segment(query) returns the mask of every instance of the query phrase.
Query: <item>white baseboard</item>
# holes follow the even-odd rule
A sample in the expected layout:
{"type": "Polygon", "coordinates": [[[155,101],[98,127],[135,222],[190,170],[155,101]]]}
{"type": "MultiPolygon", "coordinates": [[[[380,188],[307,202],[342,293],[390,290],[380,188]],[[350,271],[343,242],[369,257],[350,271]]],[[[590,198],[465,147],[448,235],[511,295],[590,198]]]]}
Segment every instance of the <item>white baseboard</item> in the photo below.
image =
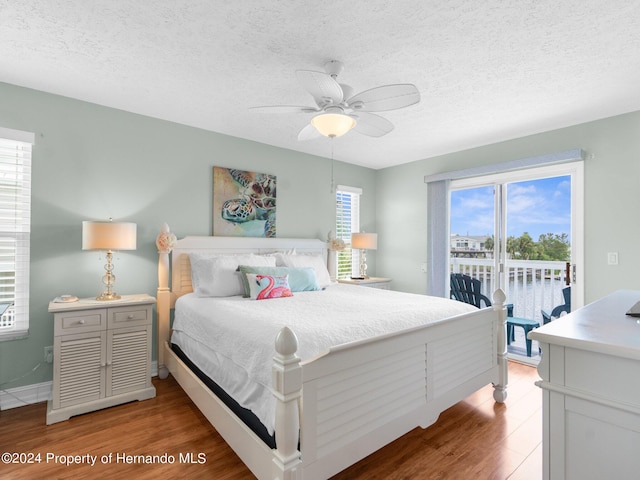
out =
{"type": "Polygon", "coordinates": [[[52,381],[45,382],[4,390],[0,390],[0,411],[23,406],[30,404],[47,401],[51,399],[52,385],[52,381]]]}
{"type": "MultiPolygon", "coordinates": [[[[48,401],[52,398],[52,381],[45,382],[4,390],[0,390],[0,410],[6,410],[36,403],[48,401]]],[[[153,361],[151,365],[151,372],[152,376],[157,376],[157,361],[153,361]]]]}

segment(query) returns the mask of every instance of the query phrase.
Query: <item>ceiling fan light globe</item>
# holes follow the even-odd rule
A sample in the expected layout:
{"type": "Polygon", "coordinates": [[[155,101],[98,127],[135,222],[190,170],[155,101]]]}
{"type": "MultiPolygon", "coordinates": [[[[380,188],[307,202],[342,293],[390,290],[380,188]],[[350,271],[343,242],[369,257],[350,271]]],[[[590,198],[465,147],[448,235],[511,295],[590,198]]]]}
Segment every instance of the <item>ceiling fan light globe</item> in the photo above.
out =
{"type": "Polygon", "coordinates": [[[357,125],[355,119],[347,115],[339,113],[322,113],[311,118],[311,123],[318,131],[321,134],[328,137],[339,137],[345,134],[357,125]]]}

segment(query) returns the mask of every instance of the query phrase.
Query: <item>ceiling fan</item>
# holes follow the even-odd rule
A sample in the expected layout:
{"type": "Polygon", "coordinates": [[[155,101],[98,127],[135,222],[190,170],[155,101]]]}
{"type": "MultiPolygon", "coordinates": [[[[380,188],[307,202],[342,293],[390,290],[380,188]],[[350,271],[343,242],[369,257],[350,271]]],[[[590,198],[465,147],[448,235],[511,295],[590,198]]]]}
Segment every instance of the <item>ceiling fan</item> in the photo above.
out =
{"type": "Polygon", "coordinates": [[[325,64],[325,72],[302,70],[295,71],[300,84],[314,97],[316,106],[304,106],[282,105],[251,107],[252,110],[268,113],[298,113],[315,114],[309,123],[298,133],[298,140],[310,140],[323,135],[330,137],[341,136],[352,129],[359,133],[374,137],[380,137],[392,131],[394,127],[390,121],[371,112],[389,111],[406,107],[418,103],[421,95],[414,84],[394,84],[377,87],[353,95],[352,87],[337,82],[337,78],[344,68],[342,63],[334,59],[325,64]]]}

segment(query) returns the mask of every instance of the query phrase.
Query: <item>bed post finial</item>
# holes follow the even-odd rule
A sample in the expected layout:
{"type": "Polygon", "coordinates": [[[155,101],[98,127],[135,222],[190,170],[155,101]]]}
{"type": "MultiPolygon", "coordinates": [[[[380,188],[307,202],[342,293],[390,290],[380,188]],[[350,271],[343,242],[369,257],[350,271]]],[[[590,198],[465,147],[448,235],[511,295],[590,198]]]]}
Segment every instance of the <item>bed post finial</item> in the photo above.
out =
{"type": "Polygon", "coordinates": [[[282,356],[287,358],[293,356],[297,350],[298,346],[298,340],[294,332],[290,328],[285,326],[278,334],[276,338],[275,344],[276,348],[276,352],[282,356]]]}
{"type": "Polygon", "coordinates": [[[498,376],[499,380],[497,384],[494,384],[494,389],[493,396],[496,402],[503,403],[507,397],[508,373],[507,346],[507,308],[505,304],[506,300],[506,295],[502,289],[497,289],[493,295],[493,309],[498,312],[499,319],[498,323],[497,350],[498,376]]]}
{"type": "Polygon", "coordinates": [[[158,263],[158,275],[157,306],[156,310],[157,314],[158,326],[157,330],[158,334],[158,374],[161,379],[168,377],[168,370],[164,361],[164,343],[169,341],[170,307],[170,297],[171,293],[168,286],[169,268],[169,254],[175,245],[176,237],[170,230],[168,224],[164,223],[161,227],[161,230],[156,239],[156,244],[159,256],[158,263]]]}
{"type": "Polygon", "coordinates": [[[336,267],[336,252],[341,251],[345,249],[345,242],[341,239],[337,239],[334,234],[333,231],[329,231],[327,235],[327,267],[332,281],[335,281],[337,276],[336,267]]]}
{"type": "Polygon", "coordinates": [[[298,449],[300,413],[299,408],[299,400],[301,396],[302,382],[302,370],[300,364],[300,359],[296,354],[298,346],[298,340],[295,334],[290,328],[285,326],[278,334],[275,341],[276,354],[274,358],[272,387],[276,402],[275,432],[277,445],[273,461],[274,474],[272,478],[282,480],[293,480],[301,477],[301,455],[298,449]]]}

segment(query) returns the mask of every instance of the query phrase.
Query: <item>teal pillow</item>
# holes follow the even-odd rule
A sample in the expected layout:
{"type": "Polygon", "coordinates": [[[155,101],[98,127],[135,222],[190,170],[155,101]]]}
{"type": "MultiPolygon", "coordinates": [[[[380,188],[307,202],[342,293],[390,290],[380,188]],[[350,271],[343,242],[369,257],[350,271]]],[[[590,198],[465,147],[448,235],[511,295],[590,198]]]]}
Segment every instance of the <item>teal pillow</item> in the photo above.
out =
{"type": "Polygon", "coordinates": [[[288,280],[289,286],[292,292],[310,291],[321,290],[317,282],[315,271],[312,267],[298,268],[282,267],[254,266],[240,265],[239,267],[244,287],[245,297],[250,297],[250,292],[249,283],[247,278],[247,274],[260,274],[272,276],[288,276],[288,280]]]}

